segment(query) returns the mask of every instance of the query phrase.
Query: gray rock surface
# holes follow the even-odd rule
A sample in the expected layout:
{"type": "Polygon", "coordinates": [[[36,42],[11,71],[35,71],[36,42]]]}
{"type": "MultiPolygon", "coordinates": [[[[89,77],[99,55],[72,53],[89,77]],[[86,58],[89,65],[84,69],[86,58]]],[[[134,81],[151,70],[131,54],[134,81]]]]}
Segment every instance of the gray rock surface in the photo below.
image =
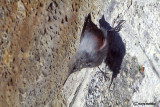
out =
{"type": "MultiPolygon", "coordinates": [[[[134,0],[121,0],[117,1],[113,0],[112,1],[104,0],[102,5],[104,6],[102,10],[106,21],[111,24],[115,26],[119,20],[127,20],[119,34],[125,44],[126,52],[125,56],[121,65],[121,69],[119,74],[114,80],[110,91],[108,87],[110,82],[109,81],[105,81],[98,68],[91,69],[87,69],[84,77],[82,71],[77,74],[82,76],[84,79],[74,83],[78,84],[76,90],[66,90],[67,85],[71,86],[70,85],[70,79],[64,88],[65,94],[70,93],[67,91],[71,91],[75,94],[72,94],[66,98],[70,106],[77,107],[100,107],[119,106],[121,107],[136,106],[140,103],[156,103],[150,106],[160,106],[160,63],[159,59],[160,57],[160,43],[159,45],[160,38],[159,34],[160,28],[159,29],[160,17],[160,1],[156,0],[152,1],[148,1],[140,0],[142,1],[134,0]]],[[[110,69],[106,70],[110,73],[106,75],[110,78],[112,73],[110,69]]],[[[95,22],[99,20],[98,17],[95,22]]]]}

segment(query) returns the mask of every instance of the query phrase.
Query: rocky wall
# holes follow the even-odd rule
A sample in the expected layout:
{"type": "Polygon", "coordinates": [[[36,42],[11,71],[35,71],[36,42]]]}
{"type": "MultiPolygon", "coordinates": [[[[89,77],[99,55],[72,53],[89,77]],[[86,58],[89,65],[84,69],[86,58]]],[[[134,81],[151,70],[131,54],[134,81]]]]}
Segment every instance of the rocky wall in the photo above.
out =
{"type": "Polygon", "coordinates": [[[96,4],[92,3],[92,1],[88,2],[87,1],[67,0],[38,1],[24,0],[20,1],[16,0],[12,1],[8,0],[2,0],[0,3],[0,82],[0,106],[5,107],[14,107],[16,106],[20,107],[25,106],[27,107],[32,106],[36,107],[51,106],[58,106],[62,105],[61,88],[64,80],[67,73],[67,65],[69,60],[71,56],[75,51],[79,40],[78,40],[86,14],[92,11],[94,15],[97,14],[96,4]]]}
{"type": "MultiPolygon", "coordinates": [[[[84,0],[20,0],[22,1],[14,0],[1,0],[0,3],[0,107],[47,107],[59,107],[63,106],[84,107],[129,106],[134,106],[133,102],[155,102],[157,107],[160,101],[160,82],[159,78],[160,73],[159,68],[160,70],[160,46],[159,42],[160,38],[159,33],[160,11],[160,1],[158,0],[149,1],[141,0],[142,1],[134,0],[84,0]],[[119,20],[127,20],[120,32],[116,34],[111,46],[116,48],[111,48],[108,60],[108,65],[106,71],[109,73],[105,75],[110,79],[105,80],[98,68],[90,68],[84,69],[71,75],[64,86],[61,86],[67,74],[69,60],[76,50],[79,44],[79,40],[85,17],[88,13],[92,13],[92,21],[100,27],[99,21],[104,14],[105,21],[109,23],[111,27],[115,26],[119,20]],[[113,63],[118,64],[120,69],[110,88],[109,86],[114,68],[116,68],[113,63]],[[125,50],[120,60],[119,58],[122,50],[125,50]],[[116,43],[122,43],[122,48],[116,43]],[[115,58],[113,53],[117,53],[115,58]]],[[[100,66],[104,71],[105,69],[104,63],[100,66]]]]}

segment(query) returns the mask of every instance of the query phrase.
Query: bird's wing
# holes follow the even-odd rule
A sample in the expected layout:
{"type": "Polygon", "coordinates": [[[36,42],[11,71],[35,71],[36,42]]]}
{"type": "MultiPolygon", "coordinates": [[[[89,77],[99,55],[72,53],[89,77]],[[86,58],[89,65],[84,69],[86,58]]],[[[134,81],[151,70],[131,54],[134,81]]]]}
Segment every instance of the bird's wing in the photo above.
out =
{"type": "Polygon", "coordinates": [[[86,30],[90,27],[88,27],[89,23],[93,22],[91,20],[91,14],[89,13],[87,17],[85,19],[82,31],[80,39],[80,43],[82,39],[83,39],[85,30],[86,30]]]}

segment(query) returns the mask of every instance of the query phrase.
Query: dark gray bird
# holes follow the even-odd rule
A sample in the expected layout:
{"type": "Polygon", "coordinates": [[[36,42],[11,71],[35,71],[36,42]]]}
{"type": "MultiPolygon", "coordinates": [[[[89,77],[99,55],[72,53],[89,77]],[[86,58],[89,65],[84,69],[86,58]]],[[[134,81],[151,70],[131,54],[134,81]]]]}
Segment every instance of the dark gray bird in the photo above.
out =
{"type": "MultiPolygon", "coordinates": [[[[103,61],[107,56],[108,49],[107,34],[108,31],[104,28],[102,26],[100,29],[93,23],[91,19],[91,15],[89,13],[88,15],[85,19],[84,25],[82,31],[80,39],[80,44],[77,51],[72,57],[69,63],[69,69],[67,77],[64,82],[63,84],[63,86],[70,75],[71,74],[82,69],[83,68],[85,68],[90,67],[88,68],[94,67],[98,67],[103,61]]],[[[110,30],[109,30],[110,32],[115,31],[119,31],[122,26],[120,22],[116,27],[110,30]]],[[[104,72],[101,70],[100,70],[105,77],[106,77],[104,72]]]]}
{"type": "Polygon", "coordinates": [[[105,57],[106,57],[107,53],[108,46],[107,45],[107,30],[106,32],[104,28],[99,29],[91,20],[91,16],[89,13],[88,15],[85,19],[84,25],[82,31],[82,33],[80,39],[80,46],[79,44],[78,50],[72,57],[69,63],[69,70],[68,75],[64,83],[64,85],[66,81],[70,75],[72,73],[82,69],[83,68],[92,67],[96,67],[100,65],[105,57]]]}

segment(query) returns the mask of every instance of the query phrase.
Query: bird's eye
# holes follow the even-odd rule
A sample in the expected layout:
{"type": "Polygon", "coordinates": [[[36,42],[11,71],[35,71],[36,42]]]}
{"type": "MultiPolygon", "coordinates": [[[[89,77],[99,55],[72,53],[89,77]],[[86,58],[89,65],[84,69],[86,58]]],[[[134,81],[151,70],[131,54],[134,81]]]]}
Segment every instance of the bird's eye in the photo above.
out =
{"type": "Polygon", "coordinates": [[[77,69],[75,68],[77,67],[73,67],[73,70],[77,69]]]}

